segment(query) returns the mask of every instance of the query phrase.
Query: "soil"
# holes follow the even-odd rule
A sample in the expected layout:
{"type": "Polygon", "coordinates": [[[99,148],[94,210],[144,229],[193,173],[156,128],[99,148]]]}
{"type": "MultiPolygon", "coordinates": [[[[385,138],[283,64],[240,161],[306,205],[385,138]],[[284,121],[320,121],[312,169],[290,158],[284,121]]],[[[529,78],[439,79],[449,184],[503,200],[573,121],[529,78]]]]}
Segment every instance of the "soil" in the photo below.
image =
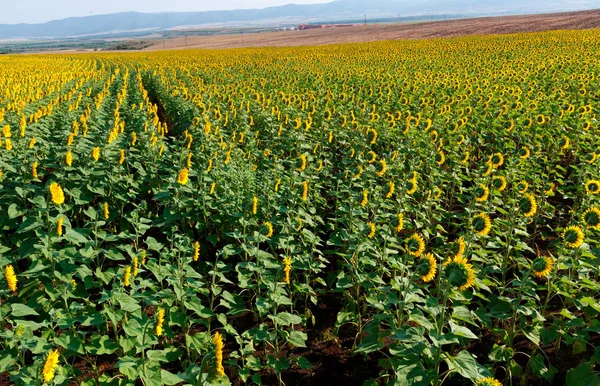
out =
{"type": "MultiPolygon", "coordinates": [[[[253,34],[205,36],[192,36],[165,40],[164,49],[208,48],[213,49],[250,47],[313,46],[342,43],[406,39],[449,38],[472,35],[521,33],[552,30],[600,28],[600,10],[530,15],[476,18],[428,22],[393,24],[378,24],[295,31],[257,33],[253,34]]],[[[162,38],[143,50],[145,51],[163,50],[162,38]]]]}

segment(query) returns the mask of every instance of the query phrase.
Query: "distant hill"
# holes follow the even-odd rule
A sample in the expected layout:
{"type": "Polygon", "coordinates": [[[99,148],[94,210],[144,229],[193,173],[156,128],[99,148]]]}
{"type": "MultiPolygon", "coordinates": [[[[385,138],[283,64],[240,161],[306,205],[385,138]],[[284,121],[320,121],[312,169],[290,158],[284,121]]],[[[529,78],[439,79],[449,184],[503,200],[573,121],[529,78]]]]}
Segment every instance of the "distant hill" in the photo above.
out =
{"type": "Polygon", "coordinates": [[[81,17],[75,17],[38,24],[0,24],[0,39],[25,38],[60,38],[106,34],[118,32],[145,30],[165,30],[171,28],[185,26],[199,26],[213,24],[225,25],[232,24],[238,25],[263,23],[291,23],[298,22],[362,19],[365,14],[370,18],[423,15],[424,16],[448,14],[469,16],[522,14],[582,10],[600,8],[600,0],[505,0],[501,2],[491,2],[487,0],[368,0],[339,0],[328,3],[309,5],[291,4],[261,9],[170,13],[143,13],[133,12],[81,17]]]}

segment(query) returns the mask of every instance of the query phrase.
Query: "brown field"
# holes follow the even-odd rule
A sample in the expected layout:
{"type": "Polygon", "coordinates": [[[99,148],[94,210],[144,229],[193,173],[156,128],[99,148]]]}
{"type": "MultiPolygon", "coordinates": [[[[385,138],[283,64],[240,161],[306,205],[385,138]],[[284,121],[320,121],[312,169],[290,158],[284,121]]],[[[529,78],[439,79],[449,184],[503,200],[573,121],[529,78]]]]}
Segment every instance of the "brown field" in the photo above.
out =
{"type": "MultiPolygon", "coordinates": [[[[534,15],[477,18],[442,21],[396,24],[375,24],[364,26],[345,27],[299,31],[273,32],[237,35],[197,36],[187,38],[187,47],[185,37],[165,40],[164,49],[257,47],[266,46],[305,46],[355,42],[366,42],[384,40],[406,39],[449,38],[468,35],[491,34],[502,34],[551,30],[572,29],[585,29],[600,28],[600,10],[534,15]]],[[[160,40],[143,50],[163,50],[163,41],[160,40]]]]}

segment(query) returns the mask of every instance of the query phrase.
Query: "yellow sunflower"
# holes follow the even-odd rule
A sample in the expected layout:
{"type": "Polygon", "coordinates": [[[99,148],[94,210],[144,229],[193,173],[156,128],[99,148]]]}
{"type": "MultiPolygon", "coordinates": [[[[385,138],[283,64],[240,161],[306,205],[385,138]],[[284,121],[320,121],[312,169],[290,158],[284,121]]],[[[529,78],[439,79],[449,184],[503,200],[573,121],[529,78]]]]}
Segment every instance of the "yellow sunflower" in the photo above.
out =
{"type": "Polygon", "coordinates": [[[487,200],[489,196],[489,190],[487,186],[480,184],[476,190],[475,193],[475,200],[478,202],[483,202],[487,200]]]}
{"type": "Polygon", "coordinates": [[[416,233],[415,233],[406,240],[406,247],[408,254],[414,256],[418,257],[424,252],[425,248],[425,243],[423,237],[416,233]]]}
{"type": "Polygon", "coordinates": [[[457,252],[455,256],[458,257],[463,257],[466,248],[466,244],[463,236],[460,236],[457,242],[458,247],[457,252]]]}
{"type": "Polygon", "coordinates": [[[490,159],[490,163],[491,163],[493,167],[497,168],[503,165],[504,161],[504,158],[502,154],[498,152],[492,155],[490,159]]]}
{"type": "Polygon", "coordinates": [[[407,181],[406,188],[406,193],[410,195],[414,194],[416,191],[418,186],[417,181],[416,179],[411,179],[407,181]]]}
{"type": "Polygon", "coordinates": [[[499,176],[495,176],[492,181],[492,186],[499,191],[502,192],[506,189],[507,183],[507,181],[505,177],[503,176],[497,175],[499,176]]]}
{"type": "Polygon", "coordinates": [[[485,377],[487,378],[482,378],[476,381],[476,386],[502,386],[502,383],[494,378],[492,377],[485,377]]]}
{"type": "Polygon", "coordinates": [[[459,288],[460,291],[466,290],[475,284],[475,272],[471,264],[462,256],[456,256],[445,264],[444,272],[446,277],[451,285],[459,288]]]}
{"type": "Polygon", "coordinates": [[[398,223],[395,229],[396,229],[397,232],[401,232],[403,230],[404,226],[404,217],[402,213],[398,213],[400,214],[397,214],[397,221],[398,223]]]}
{"type": "Polygon", "coordinates": [[[522,194],[526,192],[529,188],[529,184],[525,181],[521,181],[517,184],[517,188],[518,192],[522,194]]]}
{"type": "Polygon", "coordinates": [[[526,193],[523,198],[520,199],[518,203],[519,210],[522,212],[525,217],[533,217],[537,211],[537,203],[534,196],[532,194],[526,193]]]}
{"type": "Polygon", "coordinates": [[[554,194],[554,190],[556,189],[556,184],[553,182],[548,182],[550,183],[546,183],[543,188],[544,193],[546,196],[550,196],[554,194]]]}
{"type": "Polygon", "coordinates": [[[437,165],[440,166],[444,164],[445,160],[445,155],[443,151],[441,149],[437,154],[435,158],[436,162],[437,165]]]}
{"type": "Polygon", "coordinates": [[[426,283],[434,279],[437,272],[437,263],[432,253],[428,253],[421,257],[419,264],[416,269],[416,271],[420,276],[422,281],[426,283]]]}
{"type": "Polygon", "coordinates": [[[588,194],[593,195],[598,194],[600,191],[600,181],[594,180],[589,180],[588,182],[587,180],[585,187],[588,194]]]}
{"type": "Polygon", "coordinates": [[[554,260],[550,257],[538,257],[533,261],[532,266],[532,271],[535,277],[541,278],[550,275],[554,266],[554,260]]]}
{"type": "Polygon", "coordinates": [[[600,210],[596,207],[594,207],[589,209],[583,214],[582,219],[588,228],[596,230],[600,230],[600,210]]]}
{"type": "Polygon", "coordinates": [[[487,236],[491,229],[491,220],[489,216],[485,213],[479,213],[471,220],[471,225],[474,231],[480,236],[487,236]]]}
{"type": "Polygon", "coordinates": [[[584,240],[584,234],[582,230],[579,226],[569,226],[564,230],[563,235],[563,239],[567,247],[575,249],[579,247],[583,244],[584,240]]]}
{"type": "Polygon", "coordinates": [[[530,150],[528,147],[524,146],[523,145],[519,151],[519,156],[521,159],[525,159],[529,157],[530,155],[530,150]]]}

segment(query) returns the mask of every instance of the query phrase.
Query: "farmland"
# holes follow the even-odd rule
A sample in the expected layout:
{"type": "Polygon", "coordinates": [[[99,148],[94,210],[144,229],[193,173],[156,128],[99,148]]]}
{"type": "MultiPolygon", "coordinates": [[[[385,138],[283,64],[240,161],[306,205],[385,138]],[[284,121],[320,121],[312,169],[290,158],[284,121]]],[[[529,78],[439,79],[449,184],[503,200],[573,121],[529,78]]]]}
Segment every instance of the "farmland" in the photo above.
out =
{"type": "Polygon", "coordinates": [[[0,382],[21,385],[57,384],[324,385],[598,385],[600,289],[600,188],[597,109],[600,96],[600,43],[597,30],[588,30],[304,47],[0,57],[0,315],[0,382]]]}

